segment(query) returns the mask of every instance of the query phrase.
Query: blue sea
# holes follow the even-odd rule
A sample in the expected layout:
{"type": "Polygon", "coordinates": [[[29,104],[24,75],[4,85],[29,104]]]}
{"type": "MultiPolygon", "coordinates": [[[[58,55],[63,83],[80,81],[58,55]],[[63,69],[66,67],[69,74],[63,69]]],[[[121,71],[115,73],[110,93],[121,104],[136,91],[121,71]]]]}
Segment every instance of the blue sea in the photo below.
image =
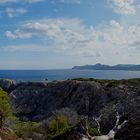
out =
{"type": "Polygon", "coordinates": [[[116,80],[122,79],[139,78],[140,78],[140,71],[132,71],[114,70],[78,70],[68,69],[64,69],[62,70],[0,70],[0,78],[5,78],[12,79],[18,81],[41,81],[46,79],[51,80],[63,80],[75,78],[88,78],[105,79],[118,79],[116,80]]]}

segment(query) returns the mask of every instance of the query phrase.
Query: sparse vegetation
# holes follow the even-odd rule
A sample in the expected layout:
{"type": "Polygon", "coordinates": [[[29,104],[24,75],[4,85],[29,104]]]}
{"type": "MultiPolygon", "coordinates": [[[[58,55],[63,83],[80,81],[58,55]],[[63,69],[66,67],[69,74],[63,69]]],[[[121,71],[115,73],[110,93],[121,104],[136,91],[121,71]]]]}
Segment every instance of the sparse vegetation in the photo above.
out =
{"type": "Polygon", "coordinates": [[[0,88],[0,108],[2,112],[3,112],[6,117],[12,117],[13,116],[12,113],[9,102],[9,99],[7,93],[5,92],[0,88]]]}
{"type": "Polygon", "coordinates": [[[14,130],[18,137],[23,138],[32,138],[35,132],[37,132],[38,124],[39,123],[33,122],[27,122],[17,121],[14,127],[14,130]]]}
{"type": "Polygon", "coordinates": [[[4,119],[8,120],[8,122],[9,122],[13,125],[11,126],[10,126],[16,134],[18,137],[25,138],[32,137],[34,132],[35,132],[37,127],[38,127],[38,123],[32,122],[25,122],[18,120],[19,119],[15,117],[12,113],[9,102],[8,94],[0,88],[0,127],[1,129],[3,124],[3,127],[9,127],[7,123],[6,125],[6,121],[4,119]]]}
{"type": "Polygon", "coordinates": [[[88,129],[90,135],[93,136],[100,136],[101,135],[97,128],[95,128],[89,127],[89,131],[88,129]]]}
{"type": "Polygon", "coordinates": [[[67,118],[64,116],[60,114],[56,115],[55,119],[49,122],[48,126],[46,131],[49,138],[50,138],[61,133],[67,129],[69,127],[67,118]]]}
{"type": "Polygon", "coordinates": [[[71,80],[84,81],[94,81],[101,84],[102,85],[106,84],[106,85],[111,87],[112,86],[116,86],[120,84],[121,84],[132,85],[130,86],[134,85],[134,86],[139,84],[140,82],[140,78],[129,79],[115,80],[105,80],[103,79],[99,80],[101,79],[87,78],[75,78],[71,80]]]}

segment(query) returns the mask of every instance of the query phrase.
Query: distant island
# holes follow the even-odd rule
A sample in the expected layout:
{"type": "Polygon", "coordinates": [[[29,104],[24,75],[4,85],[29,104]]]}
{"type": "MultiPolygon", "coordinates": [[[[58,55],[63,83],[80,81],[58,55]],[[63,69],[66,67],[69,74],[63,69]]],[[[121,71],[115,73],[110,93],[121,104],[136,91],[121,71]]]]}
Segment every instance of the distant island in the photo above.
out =
{"type": "Polygon", "coordinates": [[[71,69],[85,70],[127,70],[136,71],[140,71],[140,65],[128,64],[120,64],[112,66],[108,65],[105,65],[103,64],[98,63],[94,65],[87,65],[79,66],[75,66],[71,69]]]}

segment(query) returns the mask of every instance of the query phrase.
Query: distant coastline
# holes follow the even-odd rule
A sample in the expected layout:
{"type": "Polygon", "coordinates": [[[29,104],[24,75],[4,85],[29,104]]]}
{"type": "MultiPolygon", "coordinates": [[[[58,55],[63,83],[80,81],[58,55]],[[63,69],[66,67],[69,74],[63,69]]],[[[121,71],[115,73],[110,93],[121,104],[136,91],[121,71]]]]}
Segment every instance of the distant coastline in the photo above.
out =
{"type": "Polygon", "coordinates": [[[98,63],[94,65],[87,65],[79,66],[75,66],[71,69],[85,70],[123,70],[136,71],[140,71],[140,65],[128,64],[120,64],[112,66],[108,65],[105,65],[98,63]]]}

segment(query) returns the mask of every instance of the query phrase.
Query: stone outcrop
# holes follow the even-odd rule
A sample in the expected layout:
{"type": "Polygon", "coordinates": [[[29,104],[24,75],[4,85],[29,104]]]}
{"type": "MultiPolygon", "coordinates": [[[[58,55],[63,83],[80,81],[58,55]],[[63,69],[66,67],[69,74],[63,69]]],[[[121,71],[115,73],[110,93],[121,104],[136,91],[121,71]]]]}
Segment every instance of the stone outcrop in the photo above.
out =
{"type": "Polygon", "coordinates": [[[4,89],[4,90],[9,92],[13,90],[15,88],[16,84],[17,83],[13,80],[5,79],[0,79],[0,87],[4,89]]]}
{"type": "MultiPolygon", "coordinates": [[[[139,140],[140,138],[139,131],[140,133],[140,80],[129,81],[127,80],[109,82],[107,81],[102,81],[93,80],[89,81],[67,80],[65,81],[39,82],[32,82],[20,83],[15,86],[15,83],[12,90],[9,96],[14,114],[23,120],[41,121],[46,119],[52,116],[54,112],[68,108],[69,110],[73,110],[80,116],[88,116],[90,121],[93,116],[97,116],[102,115],[100,123],[101,125],[101,130],[103,134],[107,134],[113,127],[116,120],[115,115],[116,112],[119,112],[122,116],[120,121],[128,120],[127,126],[117,132],[116,138],[122,138],[125,140],[139,140]]],[[[6,89],[10,88],[3,88],[6,89]]]]}

